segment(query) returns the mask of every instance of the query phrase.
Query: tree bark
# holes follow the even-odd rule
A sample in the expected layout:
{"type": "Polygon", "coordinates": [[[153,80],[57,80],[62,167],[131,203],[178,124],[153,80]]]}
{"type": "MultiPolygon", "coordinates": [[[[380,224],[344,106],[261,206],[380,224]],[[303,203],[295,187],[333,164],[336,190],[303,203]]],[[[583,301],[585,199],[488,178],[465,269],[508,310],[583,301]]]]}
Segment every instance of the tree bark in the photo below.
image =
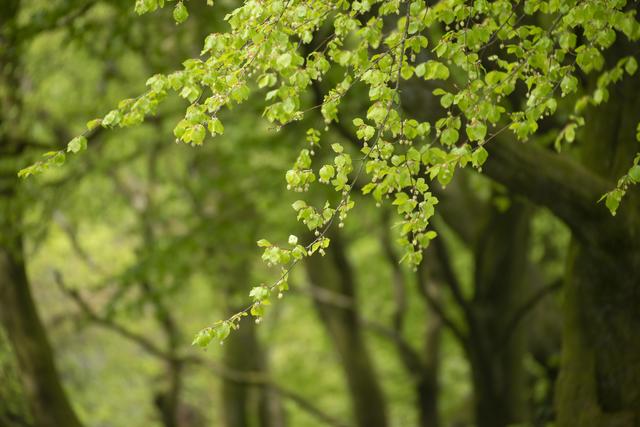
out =
{"type": "Polygon", "coordinates": [[[569,226],[573,234],[565,286],[563,344],[563,354],[556,398],[559,427],[579,426],[592,427],[635,427],[640,426],[640,328],[640,228],[638,190],[631,187],[616,217],[612,217],[598,199],[615,185],[613,179],[631,165],[631,155],[637,148],[634,140],[635,126],[640,118],[639,78],[626,76],[623,81],[610,88],[611,100],[606,105],[592,109],[580,140],[585,154],[581,164],[530,145],[522,145],[507,141],[497,141],[487,145],[491,155],[485,166],[487,174],[509,188],[550,209],[569,226]]]}
{"type": "MultiPolygon", "coordinates": [[[[620,216],[624,219],[624,230],[612,219],[607,219],[591,230],[599,245],[587,244],[576,238],[572,242],[567,273],[564,314],[564,345],[557,397],[558,420],[560,427],[574,425],[612,427],[640,427],[640,277],[640,216],[636,189],[631,189],[621,208],[620,216]]],[[[634,137],[636,125],[640,119],[640,101],[637,96],[640,86],[638,77],[629,77],[612,88],[610,101],[602,107],[592,110],[588,115],[582,141],[584,145],[583,163],[604,178],[614,179],[625,172],[638,148],[634,137]]]]}
{"type": "Polygon", "coordinates": [[[36,310],[27,278],[23,248],[22,221],[22,201],[18,192],[20,187],[16,176],[20,163],[21,154],[26,147],[18,139],[21,105],[20,92],[20,42],[18,38],[17,18],[20,7],[20,0],[9,0],[0,7],[0,235],[0,318],[16,356],[25,393],[35,425],[42,427],[77,427],[81,425],[66,396],[54,364],[52,350],[47,338],[45,330],[36,310]]]}
{"type": "MultiPolygon", "coordinates": [[[[268,385],[259,385],[243,384],[236,381],[224,379],[222,390],[225,426],[230,427],[281,427],[285,425],[284,417],[280,400],[268,385]]],[[[265,372],[265,366],[264,353],[259,343],[256,333],[256,325],[249,320],[243,323],[241,328],[229,336],[224,345],[224,360],[226,366],[238,372],[265,372]]]]}
{"type": "Polygon", "coordinates": [[[461,334],[460,339],[470,364],[475,402],[475,420],[478,426],[497,427],[525,421],[527,417],[526,400],[526,381],[523,363],[525,352],[525,336],[516,315],[530,286],[526,272],[529,243],[529,223],[532,211],[531,207],[512,197],[510,205],[505,211],[498,210],[491,201],[483,202],[466,186],[466,175],[459,175],[446,190],[440,192],[442,218],[461,239],[473,253],[475,267],[473,281],[474,296],[469,299],[465,297],[451,264],[446,245],[439,239],[433,243],[437,249],[435,261],[440,267],[440,280],[450,287],[455,300],[464,315],[466,333],[461,334]],[[449,193],[449,187],[455,190],[449,193]]]}
{"type": "Polygon", "coordinates": [[[508,331],[509,320],[521,303],[521,296],[526,293],[527,286],[525,275],[527,261],[530,209],[515,200],[504,213],[494,209],[475,249],[475,294],[467,318],[469,332],[467,350],[471,366],[475,403],[476,424],[480,427],[503,427],[526,420],[525,374],[523,364],[525,349],[525,342],[522,329],[517,327],[512,331],[508,331]]]}
{"type": "MultiPolygon", "coordinates": [[[[313,298],[321,320],[327,329],[341,360],[351,395],[356,423],[359,427],[387,427],[386,402],[366,346],[361,326],[358,320],[357,312],[351,307],[338,307],[323,301],[322,298],[313,298]]],[[[334,234],[331,246],[324,257],[318,255],[308,258],[305,263],[309,279],[315,289],[327,289],[355,302],[355,284],[352,271],[341,240],[334,234]]]]}
{"type": "Polygon", "coordinates": [[[436,427],[440,426],[439,407],[439,383],[438,379],[440,366],[442,321],[431,308],[425,294],[429,294],[435,303],[439,303],[438,292],[438,285],[441,280],[435,270],[427,267],[432,265],[434,250],[429,248],[425,253],[423,261],[415,272],[415,279],[418,291],[425,301],[425,309],[428,320],[424,331],[423,348],[416,350],[403,339],[403,330],[407,310],[406,301],[406,280],[392,243],[389,217],[385,214],[381,239],[382,248],[386,255],[393,273],[392,281],[395,303],[393,319],[393,331],[398,337],[395,342],[400,360],[414,383],[415,397],[420,427],[436,427]]]}
{"type": "MultiPolygon", "coordinates": [[[[441,362],[441,346],[443,323],[436,313],[426,303],[425,308],[428,318],[424,340],[424,357],[417,375],[417,382],[416,386],[419,410],[420,427],[437,427],[441,425],[439,410],[440,394],[440,385],[439,378],[441,362]]],[[[428,261],[428,256],[425,259],[416,272],[419,291],[424,299],[426,292],[430,292],[434,299],[439,303],[438,288],[441,283],[431,283],[442,281],[433,277],[429,277],[429,273],[425,267],[428,261]],[[434,290],[422,289],[423,286],[430,287],[434,290]]]]}
{"type": "Polygon", "coordinates": [[[66,396],[54,364],[52,350],[37,311],[31,294],[25,268],[19,220],[20,216],[16,209],[17,199],[4,193],[0,199],[3,208],[0,212],[1,221],[0,230],[2,237],[0,241],[0,318],[16,355],[26,395],[35,424],[40,427],[57,427],[62,426],[77,427],[81,425],[66,396]]]}
{"type": "Polygon", "coordinates": [[[2,327],[0,327],[0,385],[0,421],[0,426],[13,427],[28,427],[33,425],[32,421],[30,417],[24,392],[18,374],[17,362],[5,333],[2,327]]]}

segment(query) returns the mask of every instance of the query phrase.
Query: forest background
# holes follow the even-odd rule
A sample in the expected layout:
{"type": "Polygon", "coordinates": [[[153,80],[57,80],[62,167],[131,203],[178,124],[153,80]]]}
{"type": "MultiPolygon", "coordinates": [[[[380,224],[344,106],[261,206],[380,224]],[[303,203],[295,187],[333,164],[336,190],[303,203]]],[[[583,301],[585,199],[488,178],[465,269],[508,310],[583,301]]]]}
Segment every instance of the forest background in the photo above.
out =
{"type": "MultiPolygon", "coordinates": [[[[575,82],[558,79],[557,112],[527,131],[528,143],[522,145],[511,132],[497,133],[483,167],[460,169],[453,178],[431,175],[430,190],[439,200],[430,226],[438,235],[425,244],[422,263],[399,262],[408,252],[398,237],[398,199],[382,203],[360,193],[365,183],[354,179],[355,211],[325,232],[332,244],[291,271],[282,302],[274,295],[264,315],[248,319],[221,344],[216,339],[204,350],[191,344],[198,331],[247,307],[253,287],[278,277],[262,260],[257,242],[265,236],[284,245],[315,239],[312,230],[294,220],[298,192],[286,191],[290,171],[314,137],[308,128],[324,129],[316,156],[325,161],[344,150],[355,153],[363,147],[355,120],[370,106],[367,87],[357,85],[341,100],[339,121],[328,121],[319,107],[344,75],[337,66],[306,88],[303,119],[282,125],[264,117],[266,91],[255,86],[256,96],[220,114],[225,133],[194,147],[175,139],[174,130],[189,104],[177,96],[170,97],[140,126],[112,129],[85,123],[110,111],[122,100],[144,93],[148,77],[181,69],[186,58],[198,58],[207,35],[229,29],[225,15],[241,5],[232,0],[175,2],[139,17],[131,1],[5,0],[0,7],[0,227],[0,426],[109,426],[224,427],[337,426],[377,427],[432,426],[640,426],[639,249],[636,181],[640,181],[636,136],[640,110],[637,71],[638,23],[620,24],[602,56],[575,70],[575,82]],[[42,158],[49,151],[44,172],[23,180],[17,173],[42,158]]],[[[436,90],[443,79],[406,79],[399,90],[402,107],[434,126],[447,109],[436,90]]],[[[515,2],[506,23],[553,30],[554,21],[526,5],[554,2],[515,2]]],[[[583,1],[585,6],[635,15],[636,2],[583,1]]],[[[337,199],[331,188],[314,186],[305,197],[316,202],[337,199]]],[[[530,92],[518,89],[508,97],[514,111],[527,102],[530,92]]],[[[385,18],[387,25],[401,33],[403,2],[396,13],[385,18]]],[[[489,56],[500,45],[491,37],[480,49],[489,56]]],[[[439,10],[458,10],[462,1],[441,1],[439,10]]],[[[417,62],[434,58],[433,39],[417,62]]],[[[450,30],[445,23],[435,23],[434,39],[450,30]]],[[[559,15],[583,6],[567,1],[559,15]]]]}

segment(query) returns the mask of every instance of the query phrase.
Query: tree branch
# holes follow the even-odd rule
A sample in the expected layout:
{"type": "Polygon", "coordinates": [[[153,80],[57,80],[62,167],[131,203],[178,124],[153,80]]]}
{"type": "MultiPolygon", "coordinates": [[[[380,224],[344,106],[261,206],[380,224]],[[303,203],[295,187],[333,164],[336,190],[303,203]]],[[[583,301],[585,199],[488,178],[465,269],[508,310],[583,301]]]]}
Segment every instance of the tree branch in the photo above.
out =
{"type": "Polygon", "coordinates": [[[36,24],[31,23],[19,28],[20,37],[22,42],[38,35],[43,32],[50,31],[71,25],[73,21],[85,15],[99,1],[95,0],[89,0],[79,6],[72,2],[65,2],[64,6],[51,12],[36,24]]]}
{"type": "Polygon", "coordinates": [[[455,300],[464,312],[468,322],[473,321],[473,311],[469,303],[464,296],[462,291],[462,287],[452,267],[448,252],[443,240],[442,237],[433,240],[434,248],[442,276],[442,281],[447,284],[455,300]]]}
{"type": "Polygon", "coordinates": [[[449,329],[458,340],[463,347],[466,346],[467,339],[464,333],[446,313],[434,296],[430,292],[429,287],[424,276],[427,273],[424,271],[425,265],[424,260],[418,268],[416,276],[417,281],[420,292],[429,306],[441,320],[445,326],[449,329]]]}
{"type": "Polygon", "coordinates": [[[522,195],[534,202],[548,208],[568,225],[579,239],[585,241],[594,240],[593,227],[600,227],[604,221],[611,221],[611,216],[606,207],[597,203],[600,197],[615,185],[592,173],[585,168],[567,158],[540,148],[530,144],[522,144],[503,138],[497,139],[486,145],[490,155],[483,168],[487,175],[513,191],[522,195]]]}
{"type": "Polygon", "coordinates": [[[98,325],[110,330],[137,344],[152,355],[164,360],[171,360],[171,356],[166,352],[161,349],[152,342],[143,336],[131,331],[108,318],[99,315],[81,295],[78,291],[67,287],[60,271],[55,270],[54,275],[55,281],[61,291],[72,299],[80,309],[83,314],[91,321],[98,325]]]}
{"type": "Polygon", "coordinates": [[[561,289],[562,285],[562,280],[556,280],[556,281],[539,289],[515,311],[507,323],[501,341],[503,347],[507,345],[519,323],[520,323],[541,300],[549,294],[561,289]]]}

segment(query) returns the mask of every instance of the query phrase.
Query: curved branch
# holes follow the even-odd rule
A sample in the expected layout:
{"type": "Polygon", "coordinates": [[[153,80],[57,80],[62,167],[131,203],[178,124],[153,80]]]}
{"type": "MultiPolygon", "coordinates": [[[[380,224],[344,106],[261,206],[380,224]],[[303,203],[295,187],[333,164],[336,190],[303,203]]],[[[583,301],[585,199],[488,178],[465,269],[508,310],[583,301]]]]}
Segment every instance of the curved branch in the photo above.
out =
{"type": "Polygon", "coordinates": [[[131,331],[110,319],[98,314],[80,294],[77,290],[71,289],[65,284],[62,274],[58,270],[54,270],[54,275],[55,281],[61,291],[72,299],[87,319],[100,326],[117,333],[124,338],[137,344],[150,354],[164,360],[170,360],[171,356],[166,352],[161,349],[152,342],[143,336],[131,331]]]}
{"type": "Polygon", "coordinates": [[[434,247],[444,282],[448,285],[454,298],[465,314],[465,315],[470,323],[473,318],[473,311],[471,308],[470,304],[464,296],[461,285],[453,269],[447,249],[441,236],[433,240],[434,247]]]}
{"type": "Polygon", "coordinates": [[[514,332],[518,325],[542,299],[549,294],[559,290],[562,286],[561,280],[557,280],[551,284],[541,288],[535,293],[516,310],[508,321],[501,339],[502,345],[503,347],[507,345],[514,332]]]}
{"type": "Polygon", "coordinates": [[[453,334],[462,346],[466,348],[467,339],[465,334],[462,329],[458,327],[454,321],[448,316],[440,304],[431,293],[424,277],[424,272],[421,270],[425,268],[423,262],[419,267],[418,273],[416,275],[419,289],[421,294],[429,306],[440,319],[443,323],[453,334]]]}
{"type": "Polygon", "coordinates": [[[601,196],[615,186],[614,184],[592,173],[585,168],[565,157],[540,148],[532,144],[523,144],[505,139],[497,139],[486,145],[490,155],[483,168],[487,175],[513,191],[522,195],[534,202],[548,208],[568,225],[581,240],[588,241],[594,238],[591,232],[595,225],[612,219],[606,207],[597,203],[601,196]]]}

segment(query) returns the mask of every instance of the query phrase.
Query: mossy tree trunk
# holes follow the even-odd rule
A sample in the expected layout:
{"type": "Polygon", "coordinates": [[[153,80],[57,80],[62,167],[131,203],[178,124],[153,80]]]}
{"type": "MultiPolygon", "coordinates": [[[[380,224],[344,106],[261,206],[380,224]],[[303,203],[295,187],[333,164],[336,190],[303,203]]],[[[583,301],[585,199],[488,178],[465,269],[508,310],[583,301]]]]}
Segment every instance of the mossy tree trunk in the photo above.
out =
{"type": "Polygon", "coordinates": [[[23,202],[19,193],[20,186],[16,175],[26,146],[19,133],[19,121],[21,109],[20,94],[20,43],[18,37],[17,17],[20,7],[20,0],[4,1],[0,9],[0,319],[14,351],[34,424],[40,427],[77,427],[81,425],[71,406],[62,387],[46,332],[35,306],[26,271],[23,246],[22,221],[23,202]]]}
{"type": "Polygon", "coordinates": [[[5,186],[0,197],[0,262],[0,318],[16,356],[24,389],[35,424],[40,427],[57,427],[62,426],[77,427],[81,425],[66,396],[60,381],[54,362],[53,353],[44,328],[36,309],[26,273],[22,237],[20,231],[21,224],[15,187],[11,189],[5,186]]]}
{"type": "Polygon", "coordinates": [[[13,351],[6,336],[4,329],[0,325],[0,385],[0,421],[0,426],[13,427],[28,427],[33,425],[22,385],[19,376],[19,372],[13,351]]]}
{"type": "MultiPolygon", "coordinates": [[[[564,316],[564,345],[557,401],[560,426],[574,425],[612,427],[640,426],[640,216],[636,189],[632,189],[629,197],[623,201],[622,210],[617,218],[608,218],[589,230],[589,240],[577,234],[572,241],[567,271],[564,316]]],[[[609,103],[589,112],[582,140],[584,146],[583,163],[600,176],[613,181],[626,172],[639,146],[633,137],[640,118],[640,78],[628,77],[611,90],[609,103]]]]}
{"type": "Polygon", "coordinates": [[[582,426],[587,427],[640,427],[640,310],[640,199],[637,188],[630,188],[616,217],[612,217],[606,208],[598,199],[615,186],[615,178],[631,165],[638,144],[634,139],[636,125],[640,118],[640,78],[627,76],[623,82],[611,86],[610,103],[592,110],[579,143],[583,146],[584,157],[581,163],[530,145],[516,144],[510,141],[496,141],[488,146],[491,156],[484,169],[488,174],[511,189],[548,208],[568,225],[573,234],[565,284],[564,305],[563,353],[556,397],[558,427],[582,426]]]}

